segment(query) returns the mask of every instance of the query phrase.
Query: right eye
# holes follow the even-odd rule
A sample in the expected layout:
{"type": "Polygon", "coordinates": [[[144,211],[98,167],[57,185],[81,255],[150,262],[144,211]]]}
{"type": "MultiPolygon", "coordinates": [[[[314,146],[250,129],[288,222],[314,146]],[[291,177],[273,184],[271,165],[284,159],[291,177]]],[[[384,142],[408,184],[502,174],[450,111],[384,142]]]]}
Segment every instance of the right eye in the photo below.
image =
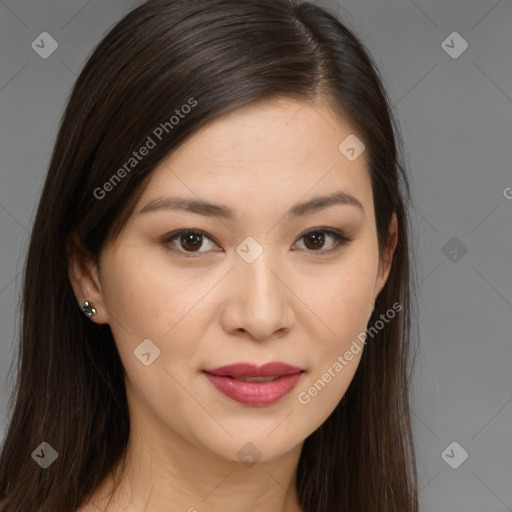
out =
{"type": "Polygon", "coordinates": [[[213,242],[213,239],[200,230],[190,230],[184,230],[176,231],[165,236],[161,241],[162,245],[167,249],[177,253],[185,257],[198,257],[193,253],[204,253],[210,251],[199,251],[198,249],[203,246],[203,238],[213,242]]]}

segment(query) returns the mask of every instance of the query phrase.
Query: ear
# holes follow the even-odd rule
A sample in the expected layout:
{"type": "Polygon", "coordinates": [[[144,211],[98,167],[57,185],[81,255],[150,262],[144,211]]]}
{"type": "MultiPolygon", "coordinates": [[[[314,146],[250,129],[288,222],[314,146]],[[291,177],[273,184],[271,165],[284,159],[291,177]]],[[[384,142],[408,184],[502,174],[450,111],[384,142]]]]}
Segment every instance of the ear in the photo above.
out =
{"type": "Polygon", "coordinates": [[[108,323],[108,316],[104,304],[99,277],[98,269],[91,255],[82,245],[76,234],[72,234],[66,242],[66,247],[68,266],[68,276],[80,309],[84,301],[90,301],[96,310],[96,314],[89,319],[95,323],[102,324],[108,323]]]}
{"type": "Polygon", "coordinates": [[[389,227],[389,232],[387,245],[380,260],[376,282],[374,300],[376,300],[376,298],[384,286],[388,278],[391,268],[394,253],[397,245],[398,237],[398,224],[395,212],[393,212],[389,227]]]}

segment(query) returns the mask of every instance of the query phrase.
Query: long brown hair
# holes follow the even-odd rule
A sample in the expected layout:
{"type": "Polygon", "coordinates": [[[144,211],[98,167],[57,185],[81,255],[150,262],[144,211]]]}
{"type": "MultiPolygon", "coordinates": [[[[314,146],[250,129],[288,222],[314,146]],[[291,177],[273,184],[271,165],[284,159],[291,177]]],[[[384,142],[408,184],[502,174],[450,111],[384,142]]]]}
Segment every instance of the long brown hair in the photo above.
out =
{"type": "Polygon", "coordinates": [[[19,357],[15,390],[10,403],[11,418],[0,457],[0,494],[5,512],[71,512],[80,507],[124,456],[130,429],[123,369],[109,325],[93,324],[81,313],[68,278],[67,240],[74,234],[96,261],[107,240],[118,234],[157,164],[190,135],[210,121],[242,105],[280,95],[308,101],[324,98],[349,120],[365,144],[371,178],[380,251],[385,248],[392,214],[397,216],[399,237],[389,278],[377,299],[370,323],[398,302],[403,309],[368,342],[350,387],[329,418],[305,440],[299,462],[296,480],[299,501],[305,512],[418,512],[416,465],[409,407],[409,386],[413,368],[411,324],[414,294],[407,204],[410,194],[397,125],[376,66],[358,38],[330,12],[310,3],[291,0],[151,0],[134,9],[109,32],[94,51],[77,80],[62,119],[32,231],[24,273],[19,357]],[[118,172],[159,126],[165,126],[155,148],[123,174],[118,172]],[[33,461],[31,454],[44,441],[58,452],[58,458],[45,470],[33,461]],[[184,104],[193,105],[176,123],[169,118],[184,104]],[[108,194],[98,192],[109,181],[108,194]]]}

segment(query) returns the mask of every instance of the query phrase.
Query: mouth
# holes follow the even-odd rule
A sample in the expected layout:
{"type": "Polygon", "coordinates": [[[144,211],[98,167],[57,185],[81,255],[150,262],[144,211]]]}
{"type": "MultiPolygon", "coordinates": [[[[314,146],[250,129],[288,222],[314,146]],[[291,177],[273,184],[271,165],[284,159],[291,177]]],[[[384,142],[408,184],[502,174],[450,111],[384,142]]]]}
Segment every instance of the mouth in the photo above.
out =
{"type": "Polygon", "coordinates": [[[279,401],[295,387],[305,371],[301,368],[278,362],[273,362],[260,367],[247,363],[240,363],[206,370],[202,372],[218,391],[236,402],[252,406],[260,406],[271,405],[279,401]]]}
{"type": "Polygon", "coordinates": [[[268,377],[244,376],[222,375],[220,376],[227,377],[240,381],[247,382],[271,382],[278,379],[282,378],[284,376],[270,376],[268,377]]]}

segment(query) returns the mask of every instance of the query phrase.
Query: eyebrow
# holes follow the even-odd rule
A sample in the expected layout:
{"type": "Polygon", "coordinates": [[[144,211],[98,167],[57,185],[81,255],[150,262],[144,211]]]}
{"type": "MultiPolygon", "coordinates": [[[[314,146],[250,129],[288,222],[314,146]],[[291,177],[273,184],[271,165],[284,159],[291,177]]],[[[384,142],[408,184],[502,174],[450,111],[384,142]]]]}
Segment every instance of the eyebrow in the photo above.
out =
{"type": "MultiPolygon", "coordinates": [[[[228,206],[219,204],[179,197],[159,197],[150,201],[141,208],[136,214],[140,214],[162,210],[182,210],[210,217],[216,216],[228,220],[234,221],[236,217],[235,211],[228,206]]],[[[348,205],[356,207],[364,213],[364,208],[360,201],[352,195],[343,191],[339,191],[329,195],[316,197],[306,202],[296,204],[289,210],[285,216],[290,219],[303,216],[337,205],[348,205]]]]}

